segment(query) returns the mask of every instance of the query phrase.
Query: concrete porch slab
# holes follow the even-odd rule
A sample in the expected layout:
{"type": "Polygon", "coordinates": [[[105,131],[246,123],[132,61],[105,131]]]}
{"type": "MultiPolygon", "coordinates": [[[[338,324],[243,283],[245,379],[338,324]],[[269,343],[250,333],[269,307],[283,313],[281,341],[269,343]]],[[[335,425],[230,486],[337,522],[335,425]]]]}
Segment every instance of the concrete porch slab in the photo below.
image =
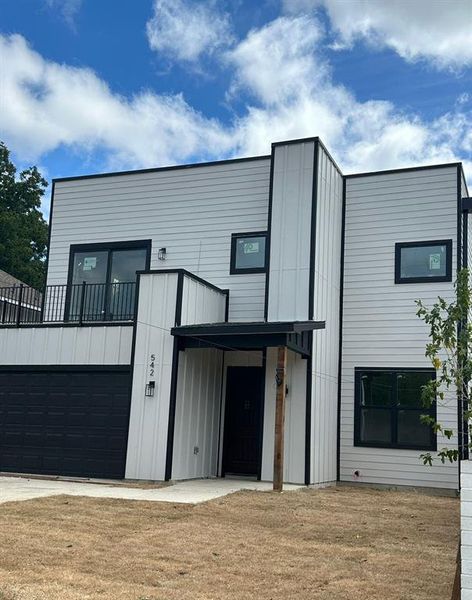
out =
{"type": "MultiPolygon", "coordinates": [[[[215,499],[242,490],[268,491],[272,489],[272,483],[266,482],[231,479],[204,479],[180,481],[166,487],[154,489],[142,489],[123,485],[117,486],[112,486],[93,483],[39,479],[23,477],[0,477],[0,503],[26,500],[57,495],[82,496],[100,498],[113,498],[129,500],[158,501],[176,503],[195,504],[215,499]]],[[[286,484],[283,490],[290,491],[302,488],[300,485],[286,484]]]]}

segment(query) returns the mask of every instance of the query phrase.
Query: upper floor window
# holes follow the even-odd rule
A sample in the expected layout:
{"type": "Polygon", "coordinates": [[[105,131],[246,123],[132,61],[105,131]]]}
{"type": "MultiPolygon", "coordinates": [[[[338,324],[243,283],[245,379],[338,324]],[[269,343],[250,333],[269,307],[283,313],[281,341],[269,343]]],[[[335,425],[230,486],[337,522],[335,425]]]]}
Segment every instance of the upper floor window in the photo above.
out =
{"type": "Polygon", "coordinates": [[[125,320],[133,318],[134,310],[137,272],[149,268],[151,244],[150,240],[142,241],[118,242],[76,245],[71,246],[70,253],[68,289],[66,303],[66,313],[69,320],[79,320],[79,312],[87,320],[125,320]],[[81,290],[85,283],[85,291],[81,290]]]}
{"type": "Polygon", "coordinates": [[[231,245],[231,253],[230,274],[249,273],[261,273],[266,271],[267,261],[267,232],[253,232],[249,233],[240,233],[232,234],[231,245]]]}
{"type": "Polygon", "coordinates": [[[420,416],[426,414],[435,417],[436,411],[434,404],[431,408],[424,408],[421,399],[423,386],[430,380],[435,378],[435,371],[428,369],[409,370],[356,369],[355,386],[355,445],[391,448],[434,450],[436,446],[436,439],[432,427],[422,422],[420,416]]]}
{"type": "Polygon", "coordinates": [[[405,242],[395,244],[395,283],[414,283],[431,282],[452,281],[452,240],[439,240],[437,241],[405,242]]]}

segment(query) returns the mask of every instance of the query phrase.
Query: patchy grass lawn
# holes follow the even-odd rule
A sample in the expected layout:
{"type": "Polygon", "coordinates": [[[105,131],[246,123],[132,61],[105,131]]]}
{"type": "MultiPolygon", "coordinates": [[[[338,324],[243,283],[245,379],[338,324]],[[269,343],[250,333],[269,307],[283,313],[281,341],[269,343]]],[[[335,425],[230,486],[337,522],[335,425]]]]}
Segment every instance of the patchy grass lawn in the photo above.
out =
{"type": "Polygon", "coordinates": [[[346,600],[448,600],[453,580],[459,528],[459,503],[457,499],[426,496],[421,494],[349,488],[330,488],[322,490],[303,490],[284,494],[243,492],[198,506],[60,496],[0,505],[0,600],[70,600],[74,599],[153,600],[266,600],[309,599],[346,600]]]}

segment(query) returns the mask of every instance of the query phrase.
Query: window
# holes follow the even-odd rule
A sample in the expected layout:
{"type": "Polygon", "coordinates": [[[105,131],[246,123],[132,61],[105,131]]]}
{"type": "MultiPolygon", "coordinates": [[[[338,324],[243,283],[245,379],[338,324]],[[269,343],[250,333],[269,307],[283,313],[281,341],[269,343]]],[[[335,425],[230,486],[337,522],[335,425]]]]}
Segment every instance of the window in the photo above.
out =
{"type": "Polygon", "coordinates": [[[151,241],[119,242],[107,244],[91,244],[71,246],[70,254],[67,308],[66,312],[69,320],[78,320],[80,311],[85,320],[128,320],[134,317],[135,294],[137,271],[149,268],[151,241]],[[85,291],[82,298],[82,286],[85,282],[85,291]]]}
{"type": "Polygon", "coordinates": [[[430,408],[423,407],[421,398],[422,388],[425,384],[436,376],[435,371],[430,369],[400,370],[356,369],[355,380],[355,432],[354,441],[356,446],[365,446],[428,450],[436,450],[436,437],[431,427],[421,422],[420,416],[425,413],[435,418],[436,412],[435,404],[430,408]]]}
{"type": "Polygon", "coordinates": [[[261,273],[266,271],[267,257],[267,232],[253,232],[251,233],[242,233],[232,234],[231,246],[230,274],[249,273],[261,273]]]}
{"type": "Polygon", "coordinates": [[[397,243],[395,246],[395,283],[414,283],[429,282],[452,281],[452,240],[441,240],[439,241],[409,242],[397,243]]]}

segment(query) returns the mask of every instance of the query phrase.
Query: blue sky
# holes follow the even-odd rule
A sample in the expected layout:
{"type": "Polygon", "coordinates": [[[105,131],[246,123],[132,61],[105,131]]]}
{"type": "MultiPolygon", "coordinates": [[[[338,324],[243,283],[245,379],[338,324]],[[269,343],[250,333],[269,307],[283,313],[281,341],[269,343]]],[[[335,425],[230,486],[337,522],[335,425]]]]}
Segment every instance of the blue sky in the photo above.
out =
{"type": "Polygon", "coordinates": [[[0,138],[9,146],[19,167],[37,163],[47,178],[269,153],[271,142],[296,137],[320,135],[346,172],[461,160],[472,177],[472,0],[348,0],[152,0],[122,1],[111,0],[0,0],[0,138]]]}

